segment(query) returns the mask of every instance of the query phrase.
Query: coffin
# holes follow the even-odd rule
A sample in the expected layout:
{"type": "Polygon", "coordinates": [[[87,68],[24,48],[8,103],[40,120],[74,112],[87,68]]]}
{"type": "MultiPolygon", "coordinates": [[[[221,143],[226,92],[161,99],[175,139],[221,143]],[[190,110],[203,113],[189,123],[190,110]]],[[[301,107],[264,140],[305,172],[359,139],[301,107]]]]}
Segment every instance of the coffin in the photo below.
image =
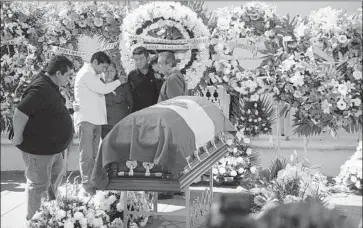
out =
{"type": "Polygon", "coordinates": [[[108,176],[110,180],[109,184],[106,189],[111,190],[137,191],[141,190],[160,192],[178,192],[182,191],[189,186],[199,177],[209,171],[211,167],[228,153],[228,146],[226,142],[224,134],[220,134],[216,139],[209,142],[208,145],[201,150],[197,150],[192,156],[187,159],[188,165],[177,175],[173,175],[164,167],[160,165],[152,165],[152,163],[144,163],[146,162],[120,160],[111,164],[108,169],[108,176]],[[135,169],[130,169],[130,163],[134,164],[135,169]],[[150,169],[149,167],[154,167],[150,169]]]}
{"type": "Polygon", "coordinates": [[[228,152],[227,139],[232,137],[236,131],[234,127],[219,108],[205,98],[193,96],[183,96],[162,102],[150,107],[131,114],[119,122],[110,132],[103,141],[96,159],[96,166],[93,172],[92,178],[99,189],[131,191],[139,191],[139,190],[160,192],[165,191],[182,191],[199,177],[205,173],[220,159],[228,152]]]}

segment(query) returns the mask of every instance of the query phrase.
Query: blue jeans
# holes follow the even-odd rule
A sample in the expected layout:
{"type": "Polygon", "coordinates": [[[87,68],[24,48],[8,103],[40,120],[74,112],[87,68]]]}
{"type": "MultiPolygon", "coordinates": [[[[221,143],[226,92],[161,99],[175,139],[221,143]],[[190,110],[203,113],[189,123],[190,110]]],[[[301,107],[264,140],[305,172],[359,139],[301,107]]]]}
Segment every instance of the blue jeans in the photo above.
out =
{"type": "Polygon", "coordinates": [[[64,162],[61,152],[53,155],[36,155],[22,152],[23,159],[25,164],[25,176],[27,180],[26,190],[25,188],[27,207],[27,212],[26,219],[30,220],[36,212],[41,206],[41,200],[45,193],[47,194],[49,200],[54,200],[57,194],[57,189],[62,180],[63,175],[65,170],[64,162]]]}
{"type": "Polygon", "coordinates": [[[81,177],[83,186],[86,190],[90,188],[94,187],[90,179],[91,179],[92,172],[95,165],[95,159],[97,155],[101,137],[101,126],[92,124],[88,122],[82,122],[78,125],[79,129],[78,131],[79,135],[79,144],[80,158],[79,160],[81,177]]]}

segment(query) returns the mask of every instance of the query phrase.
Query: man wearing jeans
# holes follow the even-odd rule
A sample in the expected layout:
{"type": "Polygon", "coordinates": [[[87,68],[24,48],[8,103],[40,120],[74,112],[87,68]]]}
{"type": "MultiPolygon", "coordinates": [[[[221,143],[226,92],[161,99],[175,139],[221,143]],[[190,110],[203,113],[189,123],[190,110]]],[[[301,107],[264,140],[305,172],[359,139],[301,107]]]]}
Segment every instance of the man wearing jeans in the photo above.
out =
{"type": "Polygon", "coordinates": [[[42,194],[48,191],[48,196],[49,200],[54,200],[56,195],[57,188],[62,179],[64,168],[62,153],[68,146],[73,138],[73,126],[71,117],[69,112],[65,105],[65,99],[61,94],[59,90],[59,86],[64,86],[67,82],[73,73],[73,64],[70,60],[63,56],[56,56],[51,59],[45,72],[40,73],[25,90],[21,101],[15,110],[13,118],[13,125],[14,133],[13,142],[22,152],[23,159],[25,164],[25,176],[27,180],[26,192],[27,212],[26,219],[31,220],[36,211],[40,208],[42,194]]]}
{"type": "Polygon", "coordinates": [[[85,62],[81,69],[79,71],[76,76],[74,89],[75,103],[80,109],[74,113],[74,124],[79,135],[80,167],[83,188],[87,192],[93,194],[95,191],[94,187],[90,179],[95,163],[95,159],[97,154],[101,136],[101,126],[107,124],[107,117],[105,99],[104,95],[114,91],[117,87],[121,85],[121,79],[106,84],[101,81],[100,74],[106,71],[111,61],[109,57],[103,52],[97,52],[92,55],[90,63],[85,62]]]}

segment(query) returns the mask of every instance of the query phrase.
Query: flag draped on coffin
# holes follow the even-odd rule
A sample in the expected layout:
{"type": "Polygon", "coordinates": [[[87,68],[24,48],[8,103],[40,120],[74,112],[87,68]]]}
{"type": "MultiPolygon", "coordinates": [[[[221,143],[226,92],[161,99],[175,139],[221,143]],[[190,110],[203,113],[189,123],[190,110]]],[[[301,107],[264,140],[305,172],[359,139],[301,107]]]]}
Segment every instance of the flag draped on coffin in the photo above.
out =
{"type": "Polygon", "coordinates": [[[235,132],[236,129],[218,108],[218,107],[203,97],[191,96],[182,96],[156,104],[150,107],[131,114],[119,122],[110,132],[103,141],[96,159],[96,166],[94,170],[92,178],[101,190],[107,186],[105,179],[107,179],[106,169],[108,164],[122,160],[134,160],[145,162],[153,163],[164,167],[175,176],[179,174],[187,164],[186,158],[192,155],[194,151],[205,145],[221,132],[235,132]]]}

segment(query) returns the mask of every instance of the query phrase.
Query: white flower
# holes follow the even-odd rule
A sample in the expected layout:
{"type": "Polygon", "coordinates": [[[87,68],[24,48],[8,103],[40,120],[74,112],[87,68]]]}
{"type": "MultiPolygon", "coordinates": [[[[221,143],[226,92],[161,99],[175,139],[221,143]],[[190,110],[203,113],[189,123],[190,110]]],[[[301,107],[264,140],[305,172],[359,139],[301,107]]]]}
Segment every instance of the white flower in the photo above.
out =
{"type": "Polygon", "coordinates": [[[83,213],[79,212],[76,212],[73,217],[75,217],[73,218],[77,221],[83,219],[81,218],[85,218],[84,217],[83,213]]]}
{"type": "Polygon", "coordinates": [[[87,227],[87,218],[81,218],[79,221],[79,222],[82,227],[83,228],[83,227],[87,227]]]}
{"type": "Polygon", "coordinates": [[[356,188],[361,190],[362,188],[361,182],[359,181],[358,180],[355,184],[355,186],[356,188]]]}
{"type": "Polygon", "coordinates": [[[357,80],[361,80],[362,78],[362,72],[361,71],[357,71],[357,70],[353,72],[353,77],[357,80]]]}
{"type": "Polygon", "coordinates": [[[241,167],[241,168],[238,169],[238,173],[240,174],[244,173],[245,169],[241,167]]]}
{"type": "Polygon", "coordinates": [[[341,35],[338,37],[338,41],[343,44],[347,43],[348,40],[346,36],[345,35],[341,35]]]}
{"type": "Polygon", "coordinates": [[[348,92],[348,88],[346,84],[340,84],[338,87],[338,92],[342,94],[344,96],[346,96],[348,92]]]}
{"type": "Polygon", "coordinates": [[[337,102],[337,107],[341,110],[345,110],[347,106],[347,104],[343,101],[345,100],[341,99],[337,102]]]}
{"type": "Polygon", "coordinates": [[[223,80],[226,82],[230,81],[229,80],[229,78],[227,76],[223,76],[223,80]]]}
{"type": "Polygon", "coordinates": [[[354,105],[359,107],[361,104],[361,100],[358,98],[356,98],[352,100],[352,102],[354,105]]]}
{"type": "Polygon", "coordinates": [[[299,98],[303,97],[302,96],[302,93],[298,90],[297,89],[294,93],[294,97],[299,98]]]}
{"type": "Polygon", "coordinates": [[[250,139],[248,138],[243,138],[243,142],[246,144],[249,144],[250,143],[250,139]]]}
{"type": "Polygon", "coordinates": [[[321,107],[323,111],[323,113],[328,114],[330,114],[330,107],[333,105],[331,104],[326,100],[328,99],[326,99],[322,102],[321,107]]]}
{"type": "Polygon", "coordinates": [[[226,173],[226,169],[224,167],[220,167],[219,169],[219,173],[223,175],[224,174],[226,173]]]}
{"type": "Polygon", "coordinates": [[[237,176],[237,172],[234,170],[232,171],[231,171],[230,175],[233,177],[237,176]]]}
{"type": "Polygon", "coordinates": [[[354,183],[358,181],[358,178],[354,175],[353,174],[350,178],[351,182],[354,183]]]}
{"type": "Polygon", "coordinates": [[[112,204],[117,200],[115,195],[111,195],[108,199],[109,200],[107,200],[110,206],[112,204]]]}
{"type": "Polygon", "coordinates": [[[217,175],[219,172],[217,168],[213,167],[212,171],[214,175],[217,175]]]}
{"type": "Polygon", "coordinates": [[[303,37],[305,33],[305,31],[307,28],[306,24],[305,26],[304,23],[300,23],[294,30],[294,33],[297,38],[303,37]]]}
{"type": "Polygon", "coordinates": [[[238,149],[237,148],[233,148],[233,152],[235,155],[238,151],[238,149]]]}
{"type": "Polygon", "coordinates": [[[304,76],[299,72],[295,72],[295,75],[292,77],[291,77],[289,81],[295,85],[293,86],[300,86],[304,85],[304,76]]]}
{"type": "Polygon", "coordinates": [[[259,99],[259,95],[258,94],[254,94],[250,97],[251,101],[258,101],[259,99]]]}
{"type": "Polygon", "coordinates": [[[66,212],[63,210],[59,210],[58,212],[57,210],[55,217],[56,215],[56,219],[60,221],[60,220],[66,216],[66,212]]]}
{"type": "Polygon", "coordinates": [[[282,62],[281,69],[282,71],[286,71],[290,70],[292,66],[296,64],[295,59],[294,61],[294,56],[290,56],[290,57],[282,62]]]}
{"type": "Polygon", "coordinates": [[[237,163],[242,164],[244,161],[245,160],[241,157],[238,157],[236,160],[237,163]]]}
{"type": "Polygon", "coordinates": [[[248,155],[251,155],[252,153],[252,149],[250,148],[249,147],[246,151],[247,156],[248,155]]]}
{"type": "Polygon", "coordinates": [[[256,173],[257,169],[256,167],[252,166],[250,169],[251,173],[254,174],[256,173]]]}
{"type": "Polygon", "coordinates": [[[65,220],[64,227],[65,228],[74,228],[74,224],[71,220],[67,220],[66,222],[65,220]]]}

